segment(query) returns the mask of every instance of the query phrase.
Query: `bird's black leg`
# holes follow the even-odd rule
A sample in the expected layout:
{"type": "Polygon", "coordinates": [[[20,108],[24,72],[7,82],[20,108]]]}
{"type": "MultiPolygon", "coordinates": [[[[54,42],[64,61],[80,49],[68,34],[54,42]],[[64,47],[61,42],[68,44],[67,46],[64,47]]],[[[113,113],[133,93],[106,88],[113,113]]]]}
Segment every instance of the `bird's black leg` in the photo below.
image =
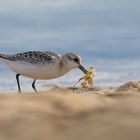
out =
{"type": "Polygon", "coordinates": [[[21,93],[20,83],[19,82],[19,78],[20,74],[17,74],[16,77],[18,88],[18,92],[21,93]]]}
{"type": "Polygon", "coordinates": [[[34,80],[32,84],[32,87],[36,93],[38,93],[36,89],[35,84],[36,80],[34,80]]]}

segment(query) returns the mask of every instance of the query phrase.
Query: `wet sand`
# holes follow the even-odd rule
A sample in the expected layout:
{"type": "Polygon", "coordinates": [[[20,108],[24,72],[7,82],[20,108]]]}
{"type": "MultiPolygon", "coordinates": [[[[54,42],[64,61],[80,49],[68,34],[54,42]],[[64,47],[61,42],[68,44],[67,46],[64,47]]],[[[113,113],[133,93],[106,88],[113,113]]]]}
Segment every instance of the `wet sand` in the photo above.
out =
{"type": "Polygon", "coordinates": [[[12,93],[14,94],[4,93],[0,93],[0,140],[65,140],[103,140],[139,140],[140,138],[140,82],[129,82],[116,89],[114,88],[97,88],[84,92],[78,89],[73,90],[69,88],[65,88],[55,87],[48,91],[42,91],[38,94],[32,93],[22,94],[12,93]]]}

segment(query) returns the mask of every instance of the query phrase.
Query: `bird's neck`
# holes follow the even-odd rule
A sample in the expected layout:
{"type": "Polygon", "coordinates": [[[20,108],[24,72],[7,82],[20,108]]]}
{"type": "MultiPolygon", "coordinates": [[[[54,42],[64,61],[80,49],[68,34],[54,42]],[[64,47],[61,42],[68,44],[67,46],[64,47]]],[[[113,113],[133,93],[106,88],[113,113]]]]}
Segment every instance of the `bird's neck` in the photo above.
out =
{"type": "Polygon", "coordinates": [[[70,64],[68,60],[64,57],[62,57],[62,63],[61,67],[63,67],[63,71],[67,72],[71,70],[72,69],[73,69],[70,64]]]}

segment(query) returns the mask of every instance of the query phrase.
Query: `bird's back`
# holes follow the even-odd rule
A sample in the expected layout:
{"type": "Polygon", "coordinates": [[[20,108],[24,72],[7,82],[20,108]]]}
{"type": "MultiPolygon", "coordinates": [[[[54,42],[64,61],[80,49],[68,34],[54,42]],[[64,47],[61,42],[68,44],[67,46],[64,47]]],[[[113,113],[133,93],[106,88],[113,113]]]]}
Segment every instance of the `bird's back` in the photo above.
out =
{"type": "Polygon", "coordinates": [[[20,53],[13,55],[9,55],[1,54],[0,56],[3,60],[13,72],[26,76],[31,78],[38,79],[51,79],[56,78],[63,75],[64,73],[62,67],[62,63],[61,56],[55,53],[51,52],[46,52],[34,51],[30,51],[28,52],[20,53]]]}
{"type": "Polygon", "coordinates": [[[4,59],[6,59],[12,61],[16,61],[25,62],[33,64],[40,64],[54,62],[55,64],[55,62],[59,63],[57,62],[61,63],[61,56],[53,52],[47,51],[48,52],[33,51],[28,51],[28,52],[13,54],[15,55],[10,55],[0,54],[0,57],[4,59]]]}

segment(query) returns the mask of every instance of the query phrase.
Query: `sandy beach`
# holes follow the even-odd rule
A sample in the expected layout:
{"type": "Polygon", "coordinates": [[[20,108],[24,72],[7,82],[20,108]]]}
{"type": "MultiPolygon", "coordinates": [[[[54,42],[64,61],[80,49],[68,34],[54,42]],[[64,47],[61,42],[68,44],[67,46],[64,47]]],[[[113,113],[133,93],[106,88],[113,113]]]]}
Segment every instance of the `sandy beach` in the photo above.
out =
{"type": "Polygon", "coordinates": [[[79,92],[79,89],[73,91],[73,90],[69,88],[65,88],[55,87],[48,91],[43,91],[38,94],[32,93],[24,94],[26,93],[21,94],[13,93],[14,94],[2,93],[0,95],[0,109],[1,113],[0,118],[0,140],[23,140],[27,139],[32,140],[78,140],[76,139],[85,140],[94,140],[92,139],[101,140],[133,140],[140,140],[140,134],[139,132],[140,128],[140,106],[139,108],[140,100],[140,96],[139,92],[140,86],[140,82],[129,82],[116,89],[109,88],[103,89],[96,89],[85,92],[79,92]]]}

